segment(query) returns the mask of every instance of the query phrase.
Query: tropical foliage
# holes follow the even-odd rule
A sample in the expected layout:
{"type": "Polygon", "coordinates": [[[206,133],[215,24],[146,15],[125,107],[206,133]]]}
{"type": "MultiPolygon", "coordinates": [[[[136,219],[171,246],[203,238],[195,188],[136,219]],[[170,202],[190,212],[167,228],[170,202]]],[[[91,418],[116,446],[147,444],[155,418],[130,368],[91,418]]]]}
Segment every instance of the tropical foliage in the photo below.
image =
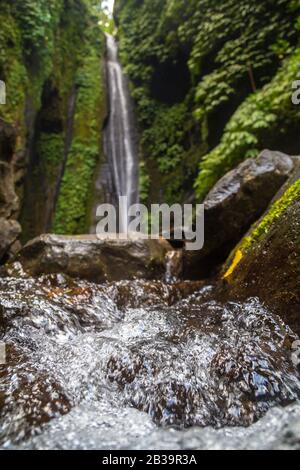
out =
{"type": "MultiPolygon", "coordinates": [[[[160,175],[162,187],[170,179],[177,182],[169,196],[173,200],[184,199],[192,190],[195,179],[197,195],[201,199],[218,177],[234,164],[266,145],[272,145],[272,132],[266,132],[273,127],[273,135],[276,140],[279,125],[281,132],[288,131],[291,120],[298,122],[298,113],[292,111],[284,130],[279,122],[278,109],[282,104],[288,114],[290,110],[288,101],[289,85],[297,60],[299,2],[288,0],[252,0],[225,0],[221,2],[216,0],[117,0],[116,8],[122,59],[132,83],[133,93],[137,106],[144,158],[151,178],[154,166],[160,175]],[[190,159],[195,160],[196,154],[198,163],[194,167],[190,159]],[[200,174],[197,178],[197,170],[200,162],[200,174]],[[278,125],[275,131],[274,120],[278,125]]],[[[157,193],[153,180],[151,185],[157,193]]]]}

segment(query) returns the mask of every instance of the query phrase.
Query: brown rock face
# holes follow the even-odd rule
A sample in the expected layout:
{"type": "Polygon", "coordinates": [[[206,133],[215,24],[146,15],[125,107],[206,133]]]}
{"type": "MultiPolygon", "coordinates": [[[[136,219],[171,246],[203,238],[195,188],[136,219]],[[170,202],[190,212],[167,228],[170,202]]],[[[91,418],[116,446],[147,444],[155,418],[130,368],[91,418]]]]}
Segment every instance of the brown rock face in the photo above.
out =
{"type": "Polygon", "coordinates": [[[14,189],[14,185],[13,166],[12,161],[14,152],[15,140],[15,134],[13,128],[0,119],[0,217],[7,218],[11,218],[18,209],[18,199],[14,189]]]}
{"type": "Polygon", "coordinates": [[[100,240],[95,236],[84,236],[72,237],[49,235],[42,235],[27,244],[21,251],[17,259],[22,265],[24,270],[31,275],[36,276],[43,274],[63,273],[75,278],[85,279],[97,283],[136,279],[161,279],[166,273],[166,253],[173,248],[164,240],[146,240],[135,238],[124,240],[100,240]]]}
{"type": "Polygon", "coordinates": [[[258,158],[247,160],[220,180],[208,195],[205,201],[205,246],[201,251],[193,252],[185,252],[184,259],[184,276],[187,280],[209,275],[213,267],[224,261],[231,250],[255,221],[260,217],[267,208],[270,202],[280,188],[288,178],[295,166],[292,158],[282,153],[265,150],[258,158]]]}
{"type": "Polygon", "coordinates": [[[12,158],[14,146],[15,144],[15,133],[13,129],[10,125],[6,123],[0,118],[0,150],[1,160],[5,161],[10,162],[12,158]]]}
{"type": "Polygon", "coordinates": [[[4,218],[9,218],[13,216],[17,211],[19,206],[18,203],[18,199],[14,189],[14,179],[13,174],[12,165],[6,162],[0,161],[0,216],[4,218]]]}
{"type": "Polygon", "coordinates": [[[15,133],[12,127],[0,119],[0,263],[8,254],[12,245],[14,244],[21,232],[21,228],[17,221],[13,220],[18,212],[19,206],[18,198],[15,192],[14,183],[13,158],[15,143],[15,133]]]}
{"type": "Polygon", "coordinates": [[[18,222],[13,220],[7,220],[3,218],[0,218],[0,263],[3,258],[10,250],[13,244],[15,243],[21,232],[21,228],[18,222]]]}

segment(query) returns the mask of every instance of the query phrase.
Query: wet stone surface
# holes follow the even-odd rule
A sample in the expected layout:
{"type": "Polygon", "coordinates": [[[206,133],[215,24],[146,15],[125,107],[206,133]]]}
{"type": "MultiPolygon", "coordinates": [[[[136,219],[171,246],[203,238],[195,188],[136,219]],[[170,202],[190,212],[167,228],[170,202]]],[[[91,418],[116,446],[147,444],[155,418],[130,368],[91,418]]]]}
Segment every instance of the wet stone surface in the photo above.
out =
{"type": "Polygon", "coordinates": [[[292,420],[285,417],[291,414],[294,420],[300,418],[296,403],[300,393],[299,374],[291,359],[291,345],[298,338],[279,318],[268,311],[254,297],[242,303],[224,303],[214,300],[215,288],[201,283],[182,283],[169,286],[159,282],[132,281],[101,285],[71,280],[59,275],[38,278],[0,278],[0,339],[7,345],[7,364],[0,366],[0,441],[3,448],[157,448],[204,448],[209,442],[211,447],[243,446],[243,437],[255,446],[255,437],[272,423],[274,431],[269,446],[278,445],[280,435],[297,435],[297,420],[292,431],[283,430],[292,420]],[[292,408],[281,408],[291,403],[292,408]]]}

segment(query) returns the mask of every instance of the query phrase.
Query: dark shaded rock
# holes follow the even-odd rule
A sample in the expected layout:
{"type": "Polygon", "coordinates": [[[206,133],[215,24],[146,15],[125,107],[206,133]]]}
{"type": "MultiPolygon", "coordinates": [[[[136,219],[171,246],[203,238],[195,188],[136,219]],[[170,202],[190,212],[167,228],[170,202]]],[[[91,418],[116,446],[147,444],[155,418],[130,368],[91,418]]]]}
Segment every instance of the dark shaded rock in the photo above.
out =
{"type": "Polygon", "coordinates": [[[200,251],[186,251],[184,258],[184,278],[189,279],[198,278],[209,275],[214,267],[224,261],[234,246],[241,238],[249,228],[263,213],[276,193],[285,182],[293,170],[294,165],[293,158],[281,153],[264,150],[258,158],[245,160],[237,169],[230,172],[221,179],[208,195],[205,201],[205,247],[200,251]]]}
{"type": "Polygon", "coordinates": [[[20,224],[16,221],[12,220],[7,220],[3,218],[0,218],[0,262],[2,261],[3,257],[5,257],[15,243],[21,232],[20,224]]]}
{"type": "Polygon", "coordinates": [[[15,192],[14,169],[14,165],[13,161],[16,136],[13,127],[7,124],[2,120],[0,118],[0,263],[5,258],[13,244],[14,244],[21,232],[20,225],[14,220],[9,220],[15,218],[19,208],[19,201],[15,192]]]}
{"type": "Polygon", "coordinates": [[[279,199],[283,196],[287,189],[290,187],[300,179],[300,156],[294,156],[293,158],[292,156],[294,167],[289,177],[282,187],[281,187],[272,200],[268,208],[279,199]]]}
{"type": "Polygon", "coordinates": [[[71,401],[60,385],[52,376],[45,371],[43,373],[37,371],[34,365],[28,364],[26,356],[20,347],[9,345],[7,348],[7,364],[1,367],[0,371],[1,385],[2,383],[0,398],[0,418],[1,422],[0,439],[0,444],[10,439],[16,443],[28,438],[44,425],[59,415],[67,414],[71,409],[72,405],[71,401]],[[14,383],[13,387],[10,386],[14,383]]]}
{"type": "Polygon", "coordinates": [[[5,162],[10,162],[12,159],[15,143],[16,135],[15,137],[15,132],[12,126],[6,123],[0,117],[0,160],[7,161],[5,162]]]}
{"type": "Polygon", "coordinates": [[[19,207],[18,198],[15,192],[14,184],[13,163],[15,140],[15,133],[13,128],[0,119],[0,217],[6,218],[10,218],[15,214],[19,207]]]}
{"type": "Polygon", "coordinates": [[[19,203],[18,198],[15,192],[14,183],[14,177],[13,172],[12,165],[7,163],[0,160],[0,217],[9,218],[15,215],[19,208],[19,203]]]}
{"type": "Polygon", "coordinates": [[[98,283],[123,280],[140,279],[159,279],[164,276],[166,269],[166,254],[172,247],[164,240],[145,240],[137,238],[133,238],[126,240],[102,240],[94,236],[85,236],[71,237],[51,235],[43,235],[28,243],[21,251],[17,259],[21,264],[26,272],[33,276],[38,276],[42,274],[49,274],[62,273],[74,278],[86,279],[98,283]]]}

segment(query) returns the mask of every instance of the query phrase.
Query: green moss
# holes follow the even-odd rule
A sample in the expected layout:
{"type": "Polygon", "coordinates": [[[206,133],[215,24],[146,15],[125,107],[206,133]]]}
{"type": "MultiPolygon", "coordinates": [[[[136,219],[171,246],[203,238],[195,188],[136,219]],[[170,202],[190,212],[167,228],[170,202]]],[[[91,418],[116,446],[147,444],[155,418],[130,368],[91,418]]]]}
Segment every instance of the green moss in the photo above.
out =
{"type": "Polygon", "coordinates": [[[27,133],[25,115],[25,103],[29,104],[28,112],[33,116],[40,110],[42,93],[44,85],[55,69],[57,71],[61,65],[66,64],[59,75],[57,73],[57,87],[63,94],[70,91],[71,83],[70,77],[74,71],[74,67],[69,67],[70,61],[65,60],[67,56],[71,57],[74,65],[77,54],[77,47],[80,42],[78,37],[80,31],[78,17],[82,23],[82,9],[87,8],[80,1],[73,5],[66,3],[62,0],[17,0],[11,4],[1,3],[0,20],[1,24],[0,39],[0,79],[5,81],[7,90],[7,104],[0,108],[0,116],[15,127],[18,133],[17,150],[24,151],[27,133]],[[60,39],[66,37],[65,31],[71,31],[68,27],[59,28],[59,24],[62,18],[68,23],[68,21],[74,25],[74,17],[76,25],[72,32],[73,38],[68,41],[60,39]],[[54,58],[60,57],[60,64],[54,65],[54,58]]]}
{"type": "MultiPolygon", "coordinates": [[[[14,54],[17,64],[21,64],[25,73],[23,93],[19,100],[20,105],[11,119],[16,126],[20,115],[24,117],[25,101],[29,105],[27,115],[30,119],[30,126],[35,121],[35,140],[29,162],[21,224],[24,229],[24,241],[46,230],[56,230],[61,233],[81,233],[88,230],[87,214],[93,190],[92,185],[94,170],[100,153],[101,143],[101,131],[105,112],[102,67],[101,61],[104,49],[104,37],[98,24],[99,18],[99,3],[95,0],[24,0],[17,0],[8,11],[17,32],[18,55],[14,54]]],[[[24,136],[21,151],[25,146],[25,135],[29,133],[23,122],[24,136]]]]}
{"type": "Polygon", "coordinates": [[[185,151],[183,147],[184,137],[186,129],[185,128],[187,120],[187,107],[182,103],[171,107],[165,106],[160,106],[157,110],[156,117],[150,128],[144,131],[143,136],[143,142],[147,147],[149,154],[153,158],[157,160],[159,170],[162,174],[166,174],[176,168],[180,162],[185,151]]]}
{"type": "Polygon", "coordinates": [[[23,241],[25,242],[39,234],[49,230],[51,223],[58,186],[61,176],[64,157],[64,139],[62,134],[58,133],[41,133],[36,136],[33,153],[34,157],[32,167],[29,171],[30,178],[26,193],[26,204],[24,208],[22,219],[22,227],[23,231],[22,236],[23,241]]]}
{"type": "Polygon", "coordinates": [[[224,279],[230,279],[233,274],[243,259],[245,255],[257,245],[269,231],[274,224],[294,202],[300,198],[300,179],[289,188],[280,199],[273,204],[269,211],[261,221],[254,226],[249,235],[245,236],[233,252],[225,265],[224,275],[224,279]]]}
{"type": "Polygon", "coordinates": [[[256,226],[254,228],[249,236],[245,237],[241,244],[240,243],[239,249],[244,253],[246,252],[262,238],[270,229],[273,225],[282,215],[287,209],[295,200],[300,199],[300,179],[289,188],[279,200],[275,202],[267,214],[260,223],[256,226]]]}
{"type": "Polygon", "coordinates": [[[139,187],[140,199],[142,203],[147,203],[148,201],[150,184],[151,184],[149,173],[148,173],[144,162],[141,162],[140,165],[139,176],[140,174],[139,187]]]}
{"type": "Polygon", "coordinates": [[[24,106],[26,90],[28,83],[28,77],[26,68],[23,62],[22,40],[18,25],[15,19],[12,15],[10,5],[1,5],[0,18],[1,27],[0,34],[0,79],[6,82],[6,90],[7,96],[6,105],[0,107],[0,115],[4,120],[13,125],[19,130],[19,134],[18,145],[24,144],[25,134],[24,111],[24,106]]]}
{"type": "Polygon", "coordinates": [[[98,27],[89,33],[89,38],[82,53],[82,62],[76,77],[77,99],[73,135],[73,140],[69,154],[63,178],[56,211],[53,230],[60,234],[78,234],[87,232],[89,228],[89,217],[87,213],[92,195],[94,174],[101,152],[102,145],[101,138],[101,131],[105,110],[104,79],[101,64],[101,58],[103,50],[103,39],[98,27]]]}
{"type": "Polygon", "coordinates": [[[264,218],[253,227],[249,235],[245,236],[233,252],[225,266],[225,271],[224,277],[225,279],[230,278],[244,257],[250,250],[255,249],[255,246],[260,242],[273,226],[276,222],[284,213],[296,200],[300,200],[300,179],[290,186],[281,198],[274,203],[264,218]]]}
{"type": "Polygon", "coordinates": [[[47,186],[51,187],[51,186],[59,181],[59,178],[64,158],[64,139],[62,134],[55,134],[57,133],[50,134],[42,133],[39,137],[36,144],[36,149],[37,159],[40,165],[36,166],[36,171],[41,172],[47,178],[48,182],[47,186]]]}
{"type": "Polygon", "coordinates": [[[68,161],[61,188],[58,205],[55,218],[54,231],[60,234],[79,234],[84,233],[88,230],[86,209],[88,205],[90,194],[90,183],[93,177],[94,171],[99,155],[99,146],[93,147],[74,141],[68,157],[68,161]]]}

